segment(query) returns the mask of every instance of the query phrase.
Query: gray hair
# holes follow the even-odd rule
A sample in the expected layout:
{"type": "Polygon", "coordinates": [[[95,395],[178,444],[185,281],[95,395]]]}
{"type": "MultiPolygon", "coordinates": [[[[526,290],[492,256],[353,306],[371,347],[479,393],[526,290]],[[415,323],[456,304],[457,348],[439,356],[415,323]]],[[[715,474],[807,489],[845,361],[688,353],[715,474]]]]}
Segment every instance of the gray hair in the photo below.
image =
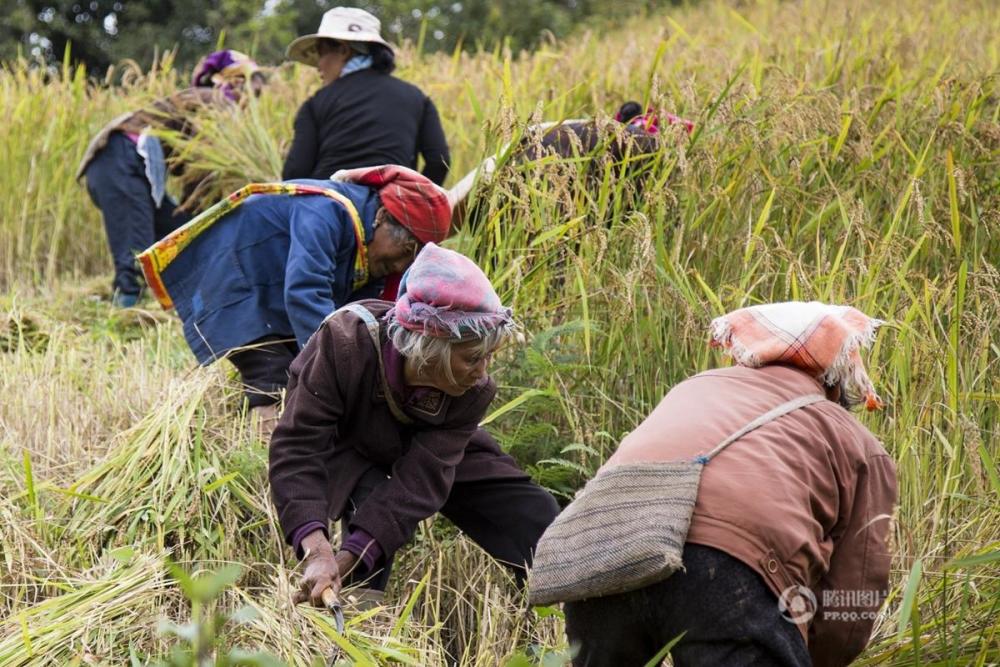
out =
{"type": "Polygon", "coordinates": [[[466,339],[435,337],[407,329],[393,318],[388,325],[388,335],[397,351],[415,365],[417,372],[422,372],[427,366],[439,372],[451,383],[456,382],[451,370],[451,353],[454,345],[475,340],[480,344],[474,348],[481,357],[490,354],[508,339],[517,335],[511,328],[503,327],[488,331],[479,337],[466,339]]]}
{"type": "Polygon", "coordinates": [[[385,226],[390,235],[390,239],[396,244],[401,246],[406,243],[412,241],[421,244],[413,233],[396,220],[392,214],[382,205],[376,212],[375,221],[375,226],[385,226]]]}
{"type": "Polygon", "coordinates": [[[839,388],[839,395],[836,402],[842,407],[848,410],[852,410],[864,402],[864,397],[856,393],[849,393],[847,384],[843,381],[839,381],[834,383],[824,383],[824,388],[830,390],[839,388]]]}

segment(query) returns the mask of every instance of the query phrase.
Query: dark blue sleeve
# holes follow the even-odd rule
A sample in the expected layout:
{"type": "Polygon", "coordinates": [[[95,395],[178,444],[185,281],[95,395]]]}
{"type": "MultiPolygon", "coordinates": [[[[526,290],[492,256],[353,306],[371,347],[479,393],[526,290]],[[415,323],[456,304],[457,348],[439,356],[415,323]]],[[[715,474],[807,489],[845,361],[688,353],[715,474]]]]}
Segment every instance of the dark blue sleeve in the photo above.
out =
{"type": "MultiPolygon", "coordinates": [[[[289,223],[290,246],[285,273],[284,299],[286,311],[299,345],[303,347],[328,314],[341,305],[334,301],[334,282],[337,278],[337,257],[347,242],[354,244],[353,235],[348,242],[344,237],[345,226],[351,224],[347,212],[334,202],[322,201],[317,197],[300,197],[293,208],[289,223]]],[[[337,290],[346,294],[350,290],[337,290]]]]}

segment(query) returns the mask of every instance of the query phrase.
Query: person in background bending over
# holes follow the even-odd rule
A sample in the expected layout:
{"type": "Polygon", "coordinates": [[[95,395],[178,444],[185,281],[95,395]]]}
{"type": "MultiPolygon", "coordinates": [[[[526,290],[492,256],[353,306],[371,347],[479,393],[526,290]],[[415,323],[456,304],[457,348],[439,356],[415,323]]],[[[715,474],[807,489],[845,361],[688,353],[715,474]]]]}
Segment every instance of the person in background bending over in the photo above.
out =
{"type": "MultiPolygon", "coordinates": [[[[871,409],[882,407],[860,358],[859,348],[871,342],[878,323],[852,307],[794,302],[745,307],[712,322],[713,344],[729,350],[738,365],[703,372],[676,385],[642,423],[626,437],[604,467],[687,460],[703,455],[733,432],[788,400],[814,395],[826,397],[750,431],[704,467],[683,553],[684,568],[662,580],[629,592],[566,603],[566,630],[571,643],[580,647],[574,667],[613,667],[644,664],[674,638],[684,635],[671,651],[674,666],[846,666],[864,650],[887,588],[891,555],[888,540],[897,491],[894,461],[879,442],[848,410],[861,402],[871,409]]],[[[657,508],[636,500],[623,490],[613,502],[629,503],[634,516],[652,516],[657,508]]],[[[603,543],[601,530],[594,530],[594,549],[613,548],[613,540],[629,538],[617,524],[603,543]]]]}
{"type": "MultiPolygon", "coordinates": [[[[647,109],[646,113],[642,113],[642,107],[637,101],[626,101],[615,114],[615,120],[626,125],[630,128],[634,128],[653,135],[660,134],[660,118],[652,108],[647,109]]],[[[663,119],[666,125],[682,125],[689,136],[694,131],[694,123],[670,113],[663,113],[663,119]]]]}
{"type": "MultiPolygon", "coordinates": [[[[155,102],[148,108],[122,114],[107,123],[90,142],[77,170],[77,180],[85,176],[88,195],[101,211],[114,266],[112,301],[116,306],[130,307],[136,304],[142,291],[140,273],[134,255],[189,221],[190,216],[175,205],[166,190],[167,160],[171,148],[157,136],[156,129],[164,129],[190,136],[195,132],[189,118],[204,105],[224,105],[238,102],[248,81],[255,94],[260,94],[264,76],[249,57],[236,51],[226,50],[209,54],[196,66],[191,87],[155,102]]],[[[176,162],[170,168],[171,173],[178,175],[185,169],[183,164],[176,162]]]]}

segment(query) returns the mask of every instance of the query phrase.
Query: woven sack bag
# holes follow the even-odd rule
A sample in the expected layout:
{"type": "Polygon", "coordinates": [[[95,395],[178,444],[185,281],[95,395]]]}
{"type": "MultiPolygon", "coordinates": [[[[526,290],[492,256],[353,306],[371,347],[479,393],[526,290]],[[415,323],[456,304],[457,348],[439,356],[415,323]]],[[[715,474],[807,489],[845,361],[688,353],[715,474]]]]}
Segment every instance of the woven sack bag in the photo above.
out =
{"type": "Polygon", "coordinates": [[[682,552],[698,490],[703,464],[693,461],[627,464],[602,470],[592,479],[546,531],[537,546],[528,580],[529,604],[538,605],[604,596],[631,591],[666,578],[682,566],[682,552]]]}
{"type": "Polygon", "coordinates": [[[695,504],[703,468],[718,454],[748,433],[802,407],[826,400],[824,395],[812,394],[792,399],[761,415],[730,435],[709,452],[689,461],[633,463],[603,469],[581,490],[573,501],[552,523],[539,540],[528,578],[528,600],[533,605],[567,602],[628,592],[665,579],[683,566],[682,554],[695,504]]]}

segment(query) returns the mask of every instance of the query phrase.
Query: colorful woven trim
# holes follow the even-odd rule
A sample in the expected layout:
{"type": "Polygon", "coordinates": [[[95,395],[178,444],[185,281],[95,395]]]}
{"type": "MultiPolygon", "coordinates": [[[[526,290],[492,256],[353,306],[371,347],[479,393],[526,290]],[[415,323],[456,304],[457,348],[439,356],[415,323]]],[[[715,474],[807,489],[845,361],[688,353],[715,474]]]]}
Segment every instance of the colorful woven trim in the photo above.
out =
{"type": "Polygon", "coordinates": [[[335,190],[314,186],[286,183],[252,183],[232,193],[141,253],[138,257],[148,285],[164,309],[172,309],[173,303],[161,278],[162,273],[176,257],[202,233],[218,220],[235,209],[249,197],[256,194],[307,195],[323,195],[335,200],[347,210],[353,224],[357,245],[354,264],[354,281],[353,286],[355,290],[368,283],[368,267],[364,228],[359,215],[351,200],[335,190]]]}

